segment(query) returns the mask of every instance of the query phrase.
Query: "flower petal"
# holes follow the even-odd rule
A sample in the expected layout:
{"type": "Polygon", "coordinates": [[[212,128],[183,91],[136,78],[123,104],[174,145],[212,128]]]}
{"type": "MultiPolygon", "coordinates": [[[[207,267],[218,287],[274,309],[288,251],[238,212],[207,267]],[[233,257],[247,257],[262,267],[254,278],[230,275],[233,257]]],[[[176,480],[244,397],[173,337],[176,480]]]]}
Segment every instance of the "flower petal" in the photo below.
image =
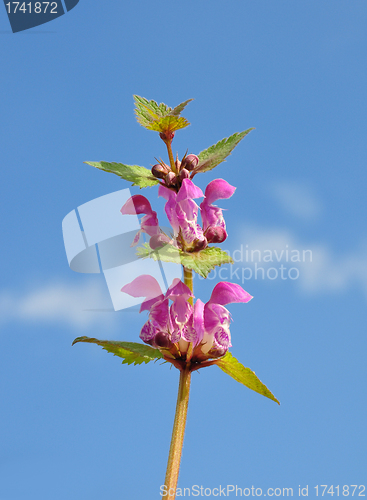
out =
{"type": "Polygon", "coordinates": [[[181,187],[177,196],[177,202],[179,202],[188,199],[193,199],[201,197],[205,196],[204,195],[201,189],[194,184],[189,178],[187,178],[182,181],[182,183],[181,187]]]}
{"type": "Polygon", "coordinates": [[[141,195],[134,195],[128,199],[121,209],[120,211],[123,215],[127,214],[129,215],[142,214],[152,214],[153,212],[150,203],[147,198],[141,195]]]}
{"type": "Polygon", "coordinates": [[[155,278],[149,275],[141,275],[135,279],[130,283],[124,286],[121,291],[130,295],[134,297],[144,297],[147,299],[141,304],[140,313],[144,310],[149,310],[157,300],[162,300],[164,297],[161,289],[159,284],[155,278]]]}
{"type": "Polygon", "coordinates": [[[214,288],[208,303],[215,303],[219,304],[224,305],[231,303],[246,303],[250,301],[253,297],[240,286],[240,285],[232,283],[226,282],[219,282],[214,288]]]}
{"type": "Polygon", "coordinates": [[[203,339],[205,330],[204,325],[204,303],[199,299],[197,299],[194,306],[193,321],[193,327],[197,333],[196,344],[199,344],[202,340],[203,339]]]}
{"type": "Polygon", "coordinates": [[[203,203],[211,205],[214,202],[219,199],[227,199],[231,197],[236,189],[236,188],[223,179],[215,179],[208,184],[205,190],[205,199],[203,203]]]}
{"type": "Polygon", "coordinates": [[[183,296],[186,300],[193,295],[191,291],[187,285],[182,282],[179,278],[174,278],[173,282],[167,290],[166,295],[165,293],[165,298],[170,298],[171,300],[175,300],[175,297],[183,296]]]}

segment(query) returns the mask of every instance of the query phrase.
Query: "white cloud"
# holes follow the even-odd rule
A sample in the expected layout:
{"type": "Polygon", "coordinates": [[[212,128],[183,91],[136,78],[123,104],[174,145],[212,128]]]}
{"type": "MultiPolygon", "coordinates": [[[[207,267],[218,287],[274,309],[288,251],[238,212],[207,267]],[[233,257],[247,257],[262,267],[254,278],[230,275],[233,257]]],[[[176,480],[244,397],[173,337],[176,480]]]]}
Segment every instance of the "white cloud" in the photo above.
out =
{"type": "Polygon", "coordinates": [[[310,188],[306,185],[302,185],[296,182],[286,181],[282,182],[277,182],[271,185],[270,190],[272,195],[285,211],[290,213],[295,216],[306,220],[318,218],[322,211],[322,205],[310,188]]]}
{"type": "Polygon", "coordinates": [[[87,278],[83,284],[50,284],[38,287],[25,293],[18,294],[8,290],[0,290],[0,325],[16,321],[31,323],[59,323],[68,325],[74,329],[81,330],[95,326],[106,325],[106,322],[110,326],[117,320],[104,283],[99,284],[87,278]],[[114,314],[108,314],[109,310],[114,314]]]}
{"type": "MultiPolygon", "coordinates": [[[[367,247],[362,245],[358,249],[338,256],[327,244],[301,241],[296,235],[285,229],[271,229],[249,226],[242,229],[242,235],[237,242],[237,252],[231,252],[237,266],[246,267],[254,270],[256,265],[265,269],[265,280],[267,270],[271,267],[278,269],[283,264],[287,270],[293,267],[299,270],[299,277],[296,281],[302,291],[310,293],[318,293],[331,292],[344,293],[353,286],[357,286],[367,294],[367,247]]],[[[258,273],[260,280],[262,275],[258,273]]],[[[279,279],[281,279],[279,270],[279,279]]]]}

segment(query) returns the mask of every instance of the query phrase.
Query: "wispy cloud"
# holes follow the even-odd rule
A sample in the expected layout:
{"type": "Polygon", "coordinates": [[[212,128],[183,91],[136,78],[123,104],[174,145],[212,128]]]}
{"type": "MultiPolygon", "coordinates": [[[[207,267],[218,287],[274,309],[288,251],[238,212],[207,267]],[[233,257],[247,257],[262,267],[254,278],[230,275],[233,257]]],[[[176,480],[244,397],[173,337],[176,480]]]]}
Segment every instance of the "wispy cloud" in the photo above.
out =
{"type": "Polygon", "coordinates": [[[58,283],[41,286],[20,294],[10,290],[0,290],[0,326],[14,321],[32,323],[54,323],[67,325],[76,330],[83,330],[102,323],[110,326],[116,322],[116,313],[106,314],[109,310],[113,312],[112,306],[104,283],[98,284],[87,278],[83,284],[66,284],[58,283]]]}
{"type": "MultiPolygon", "coordinates": [[[[236,261],[236,265],[249,268],[253,270],[260,267],[265,269],[265,280],[267,276],[267,270],[272,267],[278,270],[278,276],[281,280],[281,274],[279,270],[281,264],[286,268],[285,275],[291,267],[298,270],[299,274],[296,281],[302,291],[308,293],[344,293],[353,286],[363,290],[367,297],[367,245],[362,244],[355,250],[342,254],[337,254],[325,243],[304,241],[287,229],[272,229],[255,226],[249,226],[242,229],[237,242],[237,253],[231,252],[236,261]]],[[[271,279],[275,275],[275,271],[270,272],[271,279]]],[[[298,272],[292,271],[292,277],[296,276],[298,272]]],[[[263,277],[258,273],[258,279],[263,277]]]]}
{"type": "Polygon", "coordinates": [[[301,219],[310,220],[317,218],[322,212],[322,207],[321,203],[310,187],[296,182],[288,181],[276,182],[270,186],[270,191],[272,195],[285,211],[301,219]]]}

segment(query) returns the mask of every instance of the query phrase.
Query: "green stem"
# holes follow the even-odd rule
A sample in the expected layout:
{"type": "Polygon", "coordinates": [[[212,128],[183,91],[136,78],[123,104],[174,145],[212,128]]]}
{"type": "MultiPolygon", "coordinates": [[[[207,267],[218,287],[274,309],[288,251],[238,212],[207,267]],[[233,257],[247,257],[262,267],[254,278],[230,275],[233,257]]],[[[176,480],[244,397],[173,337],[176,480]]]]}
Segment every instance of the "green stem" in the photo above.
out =
{"type": "MultiPolygon", "coordinates": [[[[193,271],[190,269],[183,267],[184,279],[184,283],[188,286],[192,293],[193,293],[193,271]]],[[[191,305],[193,305],[193,299],[191,296],[188,300],[191,305]]]]}
{"type": "Polygon", "coordinates": [[[191,372],[189,368],[180,369],[180,376],[176,410],[168,461],[165,481],[166,493],[162,498],[165,500],[174,500],[176,495],[176,491],[180,465],[187,413],[189,399],[189,395],[191,376],[191,372]]]}
{"type": "Polygon", "coordinates": [[[178,173],[176,167],[173,155],[172,150],[171,144],[172,140],[170,141],[165,142],[167,149],[168,154],[170,163],[170,166],[173,172],[176,174],[178,173]]]}
{"type": "MultiPolygon", "coordinates": [[[[176,495],[176,491],[180,465],[183,444],[187,413],[189,399],[189,395],[191,379],[191,371],[190,364],[188,361],[185,367],[180,369],[180,376],[176,410],[170,448],[169,454],[165,481],[166,493],[162,498],[167,499],[174,500],[176,495]]],[[[184,282],[190,289],[193,293],[193,274],[192,270],[183,267],[184,277],[184,282]]],[[[189,298],[189,302],[193,305],[193,298],[189,298]]]]}

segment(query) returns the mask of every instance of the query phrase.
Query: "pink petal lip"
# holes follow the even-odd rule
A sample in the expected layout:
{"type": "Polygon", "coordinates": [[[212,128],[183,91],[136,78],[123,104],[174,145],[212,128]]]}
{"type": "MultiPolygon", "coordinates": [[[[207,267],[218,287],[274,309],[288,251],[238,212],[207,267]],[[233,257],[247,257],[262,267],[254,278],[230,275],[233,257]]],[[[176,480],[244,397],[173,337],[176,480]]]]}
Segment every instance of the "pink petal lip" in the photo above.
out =
{"type": "Polygon", "coordinates": [[[210,205],[214,202],[219,199],[227,199],[231,197],[236,189],[236,188],[223,179],[218,178],[212,181],[208,184],[205,190],[205,198],[203,203],[210,205]]]}
{"type": "Polygon", "coordinates": [[[164,298],[161,288],[159,284],[155,278],[149,275],[141,275],[135,279],[130,283],[124,286],[121,291],[130,295],[134,297],[145,297],[146,299],[141,306],[140,313],[144,310],[149,310],[155,302],[164,298]]]}
{"type": "Polygon", "coordinates": [[[128,199],[121,209],[120,212],[124,215],[147,214],[152,214],[153,212],[150,203],[147,198],[141,195],[134,195],[128,199]]]}
{"type": "Polygon", "coordinates": [[[246,303],[250,301],[253,297],[240,286],[240,285],[232,283],[226,282],[219,282],[214,288],[208,303],[216,303],[221,305],[225,305],[231,303],[240,303],[238,302],[246,303]]]}
{"type": "Polygon", "coordinates": [[[202,197],[204,196],[201,189],[194,184],[189,178],[187,178],[183,180],[183,181],[176,200],[178,202],[188,199],[192,199],[202,197]]]}

